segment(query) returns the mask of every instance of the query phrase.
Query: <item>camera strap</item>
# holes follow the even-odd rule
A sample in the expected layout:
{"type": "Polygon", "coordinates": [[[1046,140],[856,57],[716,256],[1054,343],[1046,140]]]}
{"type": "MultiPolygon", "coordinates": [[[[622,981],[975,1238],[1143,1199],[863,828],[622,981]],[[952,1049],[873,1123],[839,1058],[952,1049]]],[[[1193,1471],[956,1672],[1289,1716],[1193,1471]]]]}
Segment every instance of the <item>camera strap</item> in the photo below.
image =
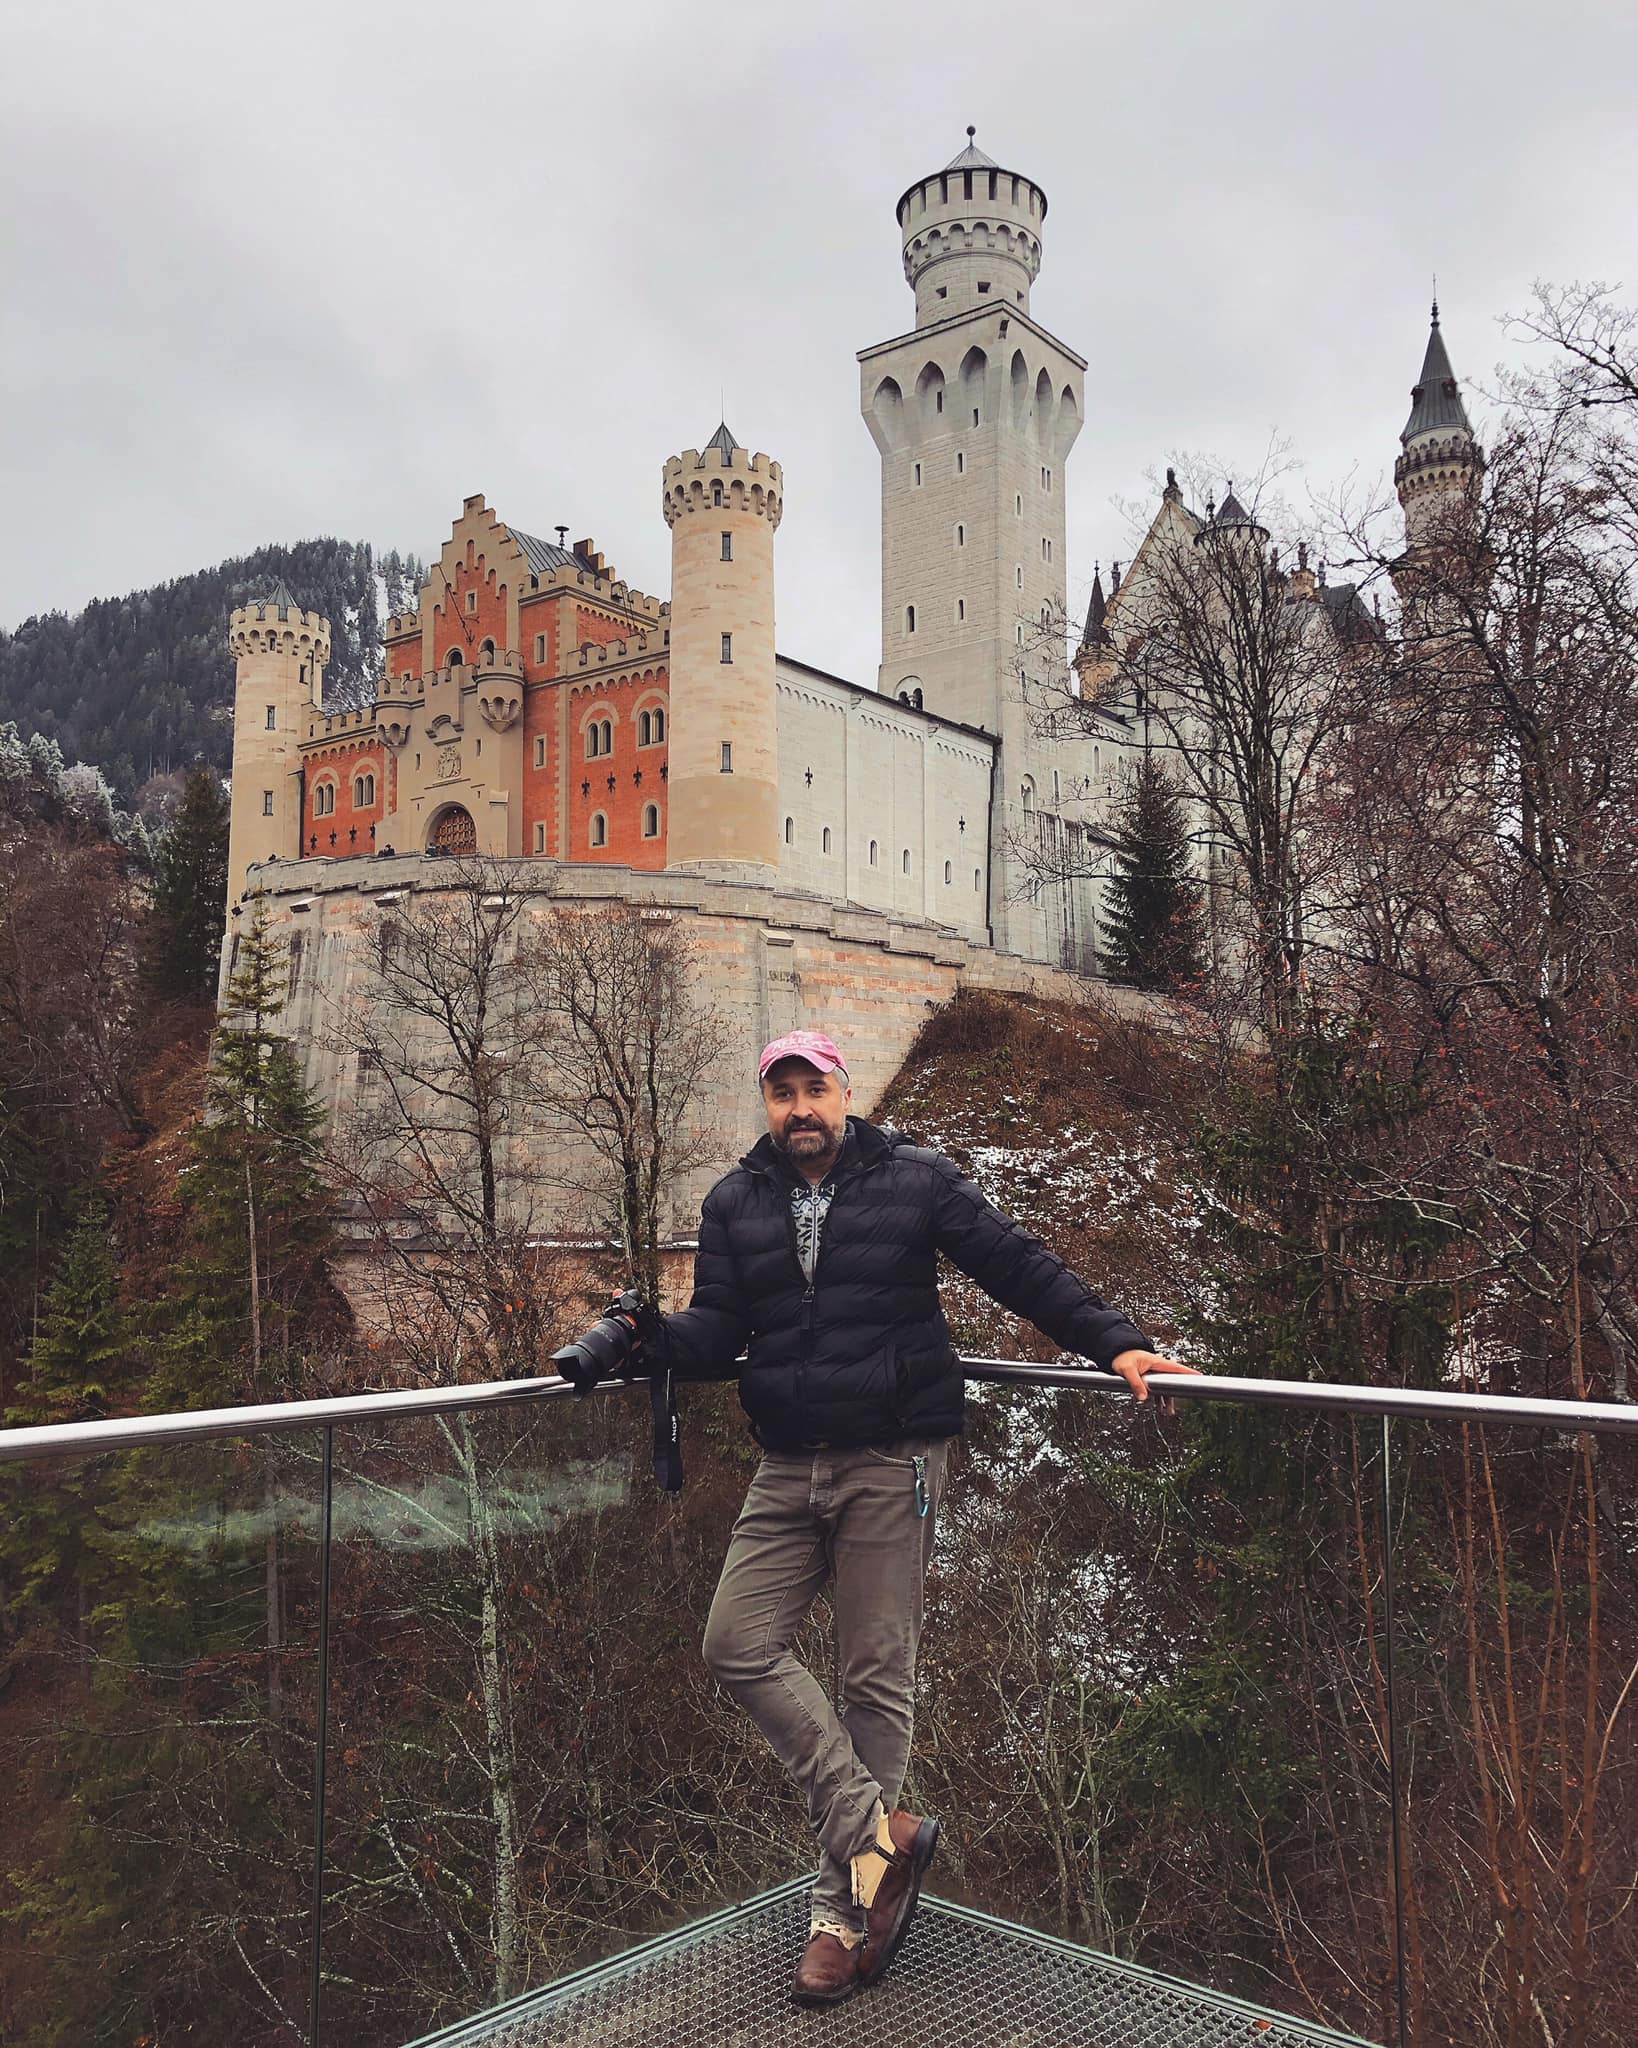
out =
{"type": "Polygon", "coordinates": [[[680,1421],[673,1373],[667,1368],[655,1372],[648,1381],[653,1418],[653,1448],[656,1485],[663,1491],[674,1493],[683,1489],[684,1477],[680,1446],[680,1421]]]}

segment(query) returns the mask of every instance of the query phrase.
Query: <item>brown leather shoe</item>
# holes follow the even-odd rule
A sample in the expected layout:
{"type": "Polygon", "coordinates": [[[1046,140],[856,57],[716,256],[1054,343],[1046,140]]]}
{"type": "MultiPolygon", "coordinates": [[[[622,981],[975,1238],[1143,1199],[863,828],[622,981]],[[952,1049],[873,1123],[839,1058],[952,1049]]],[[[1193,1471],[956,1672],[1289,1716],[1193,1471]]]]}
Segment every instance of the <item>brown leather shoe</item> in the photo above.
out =
{"type": "Polygon", "coordinates": [[[800,2006],[819,2006],[839,2003],[853,1994],[860,1986],[861,1947],[848,1948],[835,1934],[821,1931],[811,1937],[797,1966],[792,1987],[792,1999],[800,2006]]]}
{"type": "Polygon", "coordinates": [[[920,1895],[922,1881],[936,1851],[940,1824],[934,1819],[922,1819],[899,1808],[887,1818],[895,1850],[868,1912],[866,1942],[859,1970],[860,1983],[867,1986],[878,1982],[889,1968],[908,1933],[920,1895]]]}

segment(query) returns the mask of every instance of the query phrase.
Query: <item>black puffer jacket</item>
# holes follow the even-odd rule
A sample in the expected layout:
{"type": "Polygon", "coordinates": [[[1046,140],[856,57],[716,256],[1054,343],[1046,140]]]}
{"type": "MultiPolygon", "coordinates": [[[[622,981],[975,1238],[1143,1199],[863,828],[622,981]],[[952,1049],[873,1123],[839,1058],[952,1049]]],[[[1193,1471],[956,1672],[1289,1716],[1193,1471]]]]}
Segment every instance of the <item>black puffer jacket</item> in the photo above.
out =
{"type": "Polygon", "coordinates": [[[947,1157],[851,1117],[810,1288],[801,1269],[791,1204],[794,1170],[766,1135],[705,1197],[691,1306],[666,1318],[672,1370],[681,1378],[732,1378],[736,1354],[748,1343],[748,1359],[739,1373],[741,1401],[759,1443],[776,1450],[871,1444],[912,1436],[943,1437],[963,1428],[963,1380],[937,1293],[937,1254],[941,1251],[1003,1305],[1033,1322],[1061,1346],[1107,1367],[1117,1354],[1149,1342],[1131,1322],[1101,1301],[1043,1244],[991,1204],[947,1157]]]}

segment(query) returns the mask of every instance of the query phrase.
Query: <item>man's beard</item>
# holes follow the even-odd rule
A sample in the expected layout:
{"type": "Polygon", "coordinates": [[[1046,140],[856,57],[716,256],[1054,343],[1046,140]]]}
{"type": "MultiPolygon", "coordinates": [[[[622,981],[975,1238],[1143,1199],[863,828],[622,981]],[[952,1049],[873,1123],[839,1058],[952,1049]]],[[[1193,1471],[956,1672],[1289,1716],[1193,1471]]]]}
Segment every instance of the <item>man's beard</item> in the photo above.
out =
{"type": "Polygon", "coordinates": [[[792,1131],[788,1126],[784,1133],[775,1139],[776,1146],[790,1157],[811,1159],[825,1157],[840,1150],[841,1136],[821,1125],[792,1131]]]}

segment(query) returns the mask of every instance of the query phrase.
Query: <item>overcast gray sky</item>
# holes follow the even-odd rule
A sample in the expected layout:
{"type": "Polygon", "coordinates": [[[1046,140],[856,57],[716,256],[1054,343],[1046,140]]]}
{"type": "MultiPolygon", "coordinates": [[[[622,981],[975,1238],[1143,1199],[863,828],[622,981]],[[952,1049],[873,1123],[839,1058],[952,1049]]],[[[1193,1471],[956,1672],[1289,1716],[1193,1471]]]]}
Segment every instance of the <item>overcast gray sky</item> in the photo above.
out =
{"type": "Polygon", "coordinates": [[[1524,302],[1533,278],[1602,278],[1636,287],[1638,12],[1627,0],[1470,0],[1343,10],[1266,0],[1212,6],[777,4],[492,7],[316,0],[8,0],[0,110],[3,235],[0,623],[138,587],[270,542],[328,533],[434,555],[468,492],[527,530],[590,535],[633,584],[665,593],[669,540],[657,506],[660,462],[715,428],[721,390],[735,434],[783,460],[788,501],[778,555],[779,641],[789,654],[871,681],[879,651],[877,458],[857,411],[855,351],[912,325],[892,206],[904,186],[956,153],[968,121],[991,156],[1038,179],[1051,201],[1033,313],[1089,360],[1087,421],[1069,473],[1070,603],[1082,598],[1094,558],[1129,553],[1128,502],[1176,451],[1208,455],[1247,475],[1276,432],[1290,438],[1312,488],[1389,469],[1423,346],[1434,270],[1458,374],[1483,383],[1509,348],[1495,316],[1524,302]]]}

